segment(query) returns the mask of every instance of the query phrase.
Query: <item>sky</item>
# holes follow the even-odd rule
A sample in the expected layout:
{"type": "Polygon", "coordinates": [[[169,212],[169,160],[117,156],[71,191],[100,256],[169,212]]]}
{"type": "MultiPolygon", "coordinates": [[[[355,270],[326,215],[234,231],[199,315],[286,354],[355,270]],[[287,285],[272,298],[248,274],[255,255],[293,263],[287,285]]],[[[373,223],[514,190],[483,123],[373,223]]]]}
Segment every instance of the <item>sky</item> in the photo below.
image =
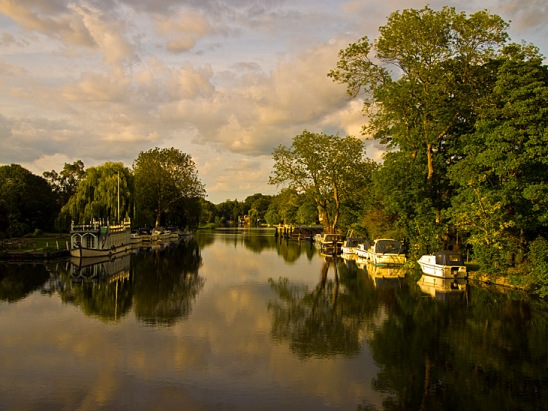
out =
{"type": "MultiPolygon", "coordinates": [[[[348,98],[345,86],[333,82],[326,74],[336,66],[339,51],[364,36],[375,39],[390,13],[408,8],[419,9],[427,5],[436,10],[446,5],[468,13],[485,9],[510,23],[509,33],[512,41],[534,43],[545,57],[548,53],[548,3],[544,0],[464,0],[457,1],[368,0],[0,0],[0,164],[19,164],[37,175],[53,170],[61,171],[64,164],[82,160],[86,168],[112,161],[131,167],[139,153],[155,148],[175,148],[191,156],[207,193],[206,199],[216,204],[229,200],[242,200],[255,193],[276,194],[281,188],[267,184],[273,167],[272,151],[280,145],[290,146],[293,138],[306,130],[319,133],[359,136],[364,121],[361,102],[348,98]]],[[[379,162],[384,148],[374,141],[366,140],[367,156],[379,162]]]]}

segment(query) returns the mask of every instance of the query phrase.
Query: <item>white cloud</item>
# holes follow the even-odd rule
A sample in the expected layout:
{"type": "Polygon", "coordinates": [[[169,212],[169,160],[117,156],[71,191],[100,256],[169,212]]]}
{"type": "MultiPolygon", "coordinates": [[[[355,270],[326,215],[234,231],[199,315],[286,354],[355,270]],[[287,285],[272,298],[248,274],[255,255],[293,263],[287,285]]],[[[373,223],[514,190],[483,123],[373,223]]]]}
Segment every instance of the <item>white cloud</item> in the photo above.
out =
{"type": "MultiPolygon", "coordinates": [[[[175,0],[112,1],[84,0],[0,0],[0,114],[0,164],[18,163],[28,165],[36,174],[82,159],[87,167],[109,161],[122,161],[129,166],[140,152],[155,147],[174,147],[188,153],[195,159],[200,177],[205,182],[210,201],[217,202],[276,190],[267,184],[272,165],[271,152],[279,144],[290,144],[293,137],[304,130],[360,136],[361,127],[366,121],[361,112],[361,102],[347,99],[344,86],[333,83],[326,75],[335,66],[339,51],[364,35],[374,38],[390,13],[408,7],[421,8],[425,5],[417,0],[406,2],[395,0],[374,4],[362,1],[304,2],[253,0],[188,1],[183,4],[175,0]]],[[[512,21],[511,34],[518,40],[530,37],[545,53],[547,6],[539,0],[520,2],[509,0],[491,0],[481,4],[469,0],[448,2],[459,10],[471,12],[486,8],[512,21]]],[[[368,156],[380,160],[384,148],[372,141],[367,141],[368,156]]],[[[430,7],[438,8],[445,4],[436,0],[430,7]]]]}

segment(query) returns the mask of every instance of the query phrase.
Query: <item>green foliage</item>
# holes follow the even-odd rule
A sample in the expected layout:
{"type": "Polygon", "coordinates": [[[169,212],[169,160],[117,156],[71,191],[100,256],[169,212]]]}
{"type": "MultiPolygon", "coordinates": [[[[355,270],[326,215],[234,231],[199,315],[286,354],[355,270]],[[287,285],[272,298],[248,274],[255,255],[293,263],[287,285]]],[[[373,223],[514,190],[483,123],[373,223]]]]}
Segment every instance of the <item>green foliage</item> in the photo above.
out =
{"type": "Polygon", "coordinates": [[[75,192],[79,181],[84,175],[84,164],[81,160],[77,160],[73,164],[65,163],[63,169],[58,173],[54,170],[43,173],[44,178],[47,180],[56,196],[60,208],[67,203],[69,199],[75,192]]]}
{"type": "Polygon", "coordinates": [[[205,197],[205,188],[199,179],[196,168],[191,156],[174,148],[166,149],[155,148],[145,152],[141,152],[133,164],[135,180],[135,197],[137,213],[137,222],[141,225],[147,224],[156,226],[170,224],[184,226],[197,226],[199,213],[198,199],[205,197]],[[188,215],[181,214],[189,204],[190,200],[194,211],[188,215]]]}
{"type": "Polygon", "coordinates": [[[530,267],[529,280],[538,294],[544,298],[548,297],[548,241],[543,237],[539,237],[531,242],[528,255],[530,263],[530,267]]]}
{"type": "Polygon", "coordinates": [[[69,218],[76,223],[85,223],[95,219],[104,219],[113,223],[131,215],[132,205],[133,179],[129,169],[120,162],[107,162],[100,166],[88,168],[79,182],[75,192],[61,211],[61,218],[69,218]]]}
{"type": "Polygon", "coordinates": [[[548,181],[548,135],[546,131],[548,119],[548,70],[542,64],[542,59],[534,47],[510,45],[493,65],[494,78],[493,91],[478,109],[478,119],[475,133],[462,136],[464,158],[450,168],[449,175],[458,187],[458,193],[452,198],[453,205],[450,211],[454,224],[469,235],[468,241],[474,248],[474,254],[484,270],[493,271],[503,270],[514,264],[516,256],[524,253],[528,242],[547,229],[548,181]]]}
{"type": "Polygon", "coordinates": [[[302,134],[294,137],[291,147],[280,146],[273,151],[273,158],[275,162],[272,174],[269,180],[270,184],[285,185],[312,200],[318,208],[322,222],[326,231],[334,232],[338,224],[342,203],[351,197],[354,187],[365,184],[372,168],[371,161],[365,158],[365,148],[362,141],[352,136],[342,137],[335,135],[328,135],[321,133],[312,133],[305,130],[302,134]]]}
{"type": "Polygon", "coordinates": [[[0,229],[6,237],[20,236],[32,232],[36,229],[42,229],[48,231],[53,229],[56,212],[55,200],[51,189],[45,179],[30,172],[19,165],[13,164],[0,167],[0,190],[2,194],[0,200],[0,229]]]}
{"type": "Polygon", "coordinates": [[[436,12],[427,6],[419,10],[409,9],[392,13],[386,24],[379,29],[380,35],[373,43],[366,36],[340,52],[337,67],[328,74],[334,81],[345,84],[350,95],[355,96],[361,93],[364,99],[364,112],[369,118],[364,133],[397,150],[386,154],[383,165],[374,173],[369,205],[363,209],[357,226],[365,227],[370,236],[391,229],[409,240],[412,256],[439,248],[471,246],[475,260],[481,264],[482,271],[501,273],[509,267],[519,265],[531,240],[548,232],[548,89],[548,71],[537,48],[531,45],[508,44],[507,24],[498,16],[483,11],[467,15],[447,6],[436,12]]]}

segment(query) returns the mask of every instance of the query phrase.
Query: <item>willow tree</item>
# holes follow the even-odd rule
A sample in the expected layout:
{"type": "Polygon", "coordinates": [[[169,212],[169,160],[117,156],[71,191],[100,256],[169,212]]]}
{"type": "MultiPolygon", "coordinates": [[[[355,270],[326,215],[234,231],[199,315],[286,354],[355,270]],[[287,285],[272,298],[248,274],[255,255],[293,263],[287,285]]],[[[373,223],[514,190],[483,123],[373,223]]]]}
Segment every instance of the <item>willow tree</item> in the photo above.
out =
{"type": "Polygon", "coordinates": [[[66,216],[76,223],[87,223],[94,219],[107,220],[111,223],[115,223],[131,215],[132,202],[133,180],[130,170],[120,162],[107,162],[100,166],[89,167],[79,181],[75,191],[61,210],[61,215],[66,216]]]}
{"type": "Polygon", "coordinates": [[[147,220],[152,218],[156,227],[169,222],[176,224],[184,224],[192,226],[198,225],[199,215],[199,200],[205,196],[205,189],[199,178],[195,164],[190,155],[174,148],[166,149],[155,148],[145,152],[141,152],[133,164],[135,180],[135,191],[136,207],[142,219],[147,220]]]}
{"type": "Polygon", "coordinates": [[[342,203],[351,196],[355,187],[366,185],[372,169],[372,161],[365,158],[365,147],[362,141],[353,136],[341,137],[337,135],[328,135],[321,133],[313,133],[306,131],[294,137],[291,147],[281,145],[274,150],[273,157],[275,162],[269,184],[286,185],[313,200],[318,208],[320,218],[326,232],[335,232],[339,219],[342,203]]]}

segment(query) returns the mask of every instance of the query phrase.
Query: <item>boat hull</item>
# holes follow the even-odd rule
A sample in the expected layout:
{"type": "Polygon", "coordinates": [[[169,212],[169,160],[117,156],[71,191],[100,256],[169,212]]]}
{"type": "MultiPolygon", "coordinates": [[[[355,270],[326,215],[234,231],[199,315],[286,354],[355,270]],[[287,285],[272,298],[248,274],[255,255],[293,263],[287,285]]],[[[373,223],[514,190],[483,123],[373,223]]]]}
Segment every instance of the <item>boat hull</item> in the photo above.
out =
{"type": "Polygon", "coordinates": [[[83,258],[106,257],[109,257],[123,253],[129,252],[131,248],[131,244],[122,245],[108,249],[100,249],[81,247],[75,247],[70,250],[70,254],[72,257],[83,258]]]}
{"type": "Polygon", "coordinates": [[[381,254],[372,252],[368,252],[368,258],[373,265],[384,267],[400,266],[405,264],[406,258],[404,254],[381,254]]]}
{"type": "Polygon", "coordinates": [[[435,257],[431,256],[422,256],[418,261],[422,271],[425,275],[445,279],[466,279],[468,276],[467,271],[465,266],[461,265],[447,265],[437,264],[435,261],[435,257]]]}

